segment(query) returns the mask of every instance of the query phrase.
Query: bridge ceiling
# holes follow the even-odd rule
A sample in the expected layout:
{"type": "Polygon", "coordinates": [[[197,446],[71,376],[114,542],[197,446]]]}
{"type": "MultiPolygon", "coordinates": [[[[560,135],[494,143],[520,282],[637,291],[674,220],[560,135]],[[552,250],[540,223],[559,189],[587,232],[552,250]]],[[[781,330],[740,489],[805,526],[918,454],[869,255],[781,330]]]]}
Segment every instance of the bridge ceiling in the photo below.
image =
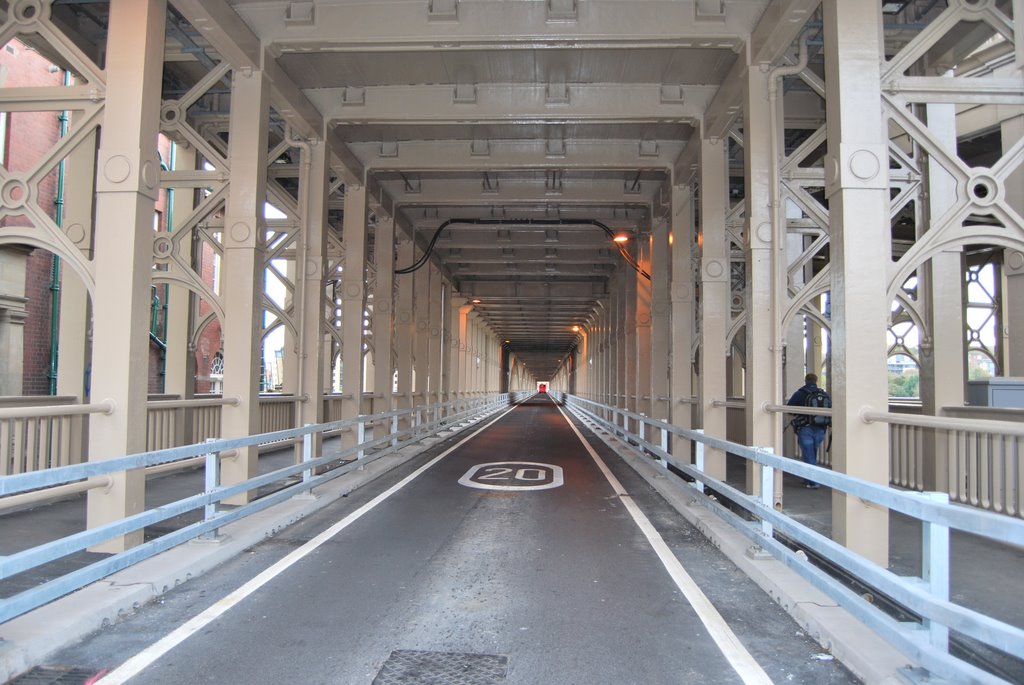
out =
{"type": "Polygon", "coordinates": [[[232,2],[233,7],[358,160],[384,206],[422,246],[445,224],[431,255],[492,328],[541,380],[550,376],[578,338],[571,328],[587,323],[612,287],[611,277],[628,267],[605,229],[583,222],[592,220],[631,237],[626,249],[634,253],[649,234],[653,205],[671,180],[672,168],[721,82],[727,77],[767,2],[744,2],[702,2],[516,2],[423,0],[404,2],[319,2],[299,18],[299,2],[232,2]]]}
{"type": "MultiPolygon", "coordinates": [[[[371,191],[374,212],[394,215],[399,228],[425,247],[439,226],[445,225],[431,257],[494,330],[543,380],[577,339],[572,327],[587,322],[613,287],[613,276],[632,272],[608,232],[628,234],[627,251],[636,256],[669,185],[692,172],[694,140],[701,121],[726,133],[739,112],[747,53],[756,61],[775,62],[787,51],[819,3],[814,0],[321,0],[170,0],[165,98],[199,80],[213,63],[226,59],[236,67],[264,68],[273,83],[277,113],[301,135],[327,135],[350,181],[362,179],[371,191]]],[[[104,3],[56,1],[54,9],[80,30],[83,48],[103,37],[104,3]]],[[[212,102],[209,130],[224,132],[227,93],[220,109],[212,102]]]]}

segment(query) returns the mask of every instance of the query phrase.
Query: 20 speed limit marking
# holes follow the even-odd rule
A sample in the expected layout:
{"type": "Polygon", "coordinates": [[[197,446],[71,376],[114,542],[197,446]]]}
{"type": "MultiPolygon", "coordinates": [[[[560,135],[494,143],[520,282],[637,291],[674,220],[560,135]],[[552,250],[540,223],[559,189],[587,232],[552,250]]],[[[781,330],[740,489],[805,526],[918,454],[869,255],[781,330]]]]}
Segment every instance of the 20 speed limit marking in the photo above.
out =
{"type": "Polygon", "coordinates": [[[562,467],[549,464],[519,461],[479,464],[472,467],[458,482],[466,487],[489,490],[517,491],[522,490],[542,490],[560,487],[563,483],[562,467]]]}

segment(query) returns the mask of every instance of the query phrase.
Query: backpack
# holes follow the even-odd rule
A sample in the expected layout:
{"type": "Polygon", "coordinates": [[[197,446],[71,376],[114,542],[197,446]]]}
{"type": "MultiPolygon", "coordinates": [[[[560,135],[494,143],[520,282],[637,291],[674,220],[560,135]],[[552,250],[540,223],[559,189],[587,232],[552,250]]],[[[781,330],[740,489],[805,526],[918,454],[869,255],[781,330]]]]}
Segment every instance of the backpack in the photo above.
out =
{"type": "MultiPolygon", "coordinates": [[[[822,408],[832,408],[832,402],[831,398],[827,392],[820,388],[816,387],[807,394],[805,402],[805,407],[822,408]]],[[[823,427],[831,426],[831,416],[815,415],[804,415],[805,422],[801,425],[809,425],[823,427]]]]}

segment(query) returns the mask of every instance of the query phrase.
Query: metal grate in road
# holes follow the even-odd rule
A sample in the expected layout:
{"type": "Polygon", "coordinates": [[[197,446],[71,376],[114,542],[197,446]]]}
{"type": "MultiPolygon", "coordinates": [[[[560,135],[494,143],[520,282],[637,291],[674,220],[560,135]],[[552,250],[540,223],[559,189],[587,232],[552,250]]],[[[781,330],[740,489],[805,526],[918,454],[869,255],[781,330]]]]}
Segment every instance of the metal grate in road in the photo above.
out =
{"type": "Polygon", "coordinates": [[[393,650],[371,685],[499,685],[505,682],[508,668],[508,658],[504,656],[464,653],[452,653],[410,650],[393,650]]]}
{"type": "Polygon", "coordinates": [[[96,670],[69,666],[57,666],[55,667],[37,667],[9,681],[6,685],[81,685],[95,681],[100,674],[96,670]]]}

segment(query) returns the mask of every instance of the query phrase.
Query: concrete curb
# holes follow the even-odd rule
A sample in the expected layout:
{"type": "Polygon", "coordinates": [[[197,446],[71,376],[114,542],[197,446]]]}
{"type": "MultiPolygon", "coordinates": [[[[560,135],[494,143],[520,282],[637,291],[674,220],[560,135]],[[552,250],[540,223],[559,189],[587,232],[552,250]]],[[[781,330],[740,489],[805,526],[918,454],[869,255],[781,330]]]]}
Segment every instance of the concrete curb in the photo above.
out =
{"type": "Polygon", "coordinates": [[[203,574],[247,549],[405,463],[438,443],[478,423],[474,422],[447,434],[407,446],[397,453],[376,459],[361,469],[353,471],[314,489],[312,497],[305,493],[228,525],[220,530],[220,538],[216,541],[193,540],[109,576],[78,591],[0,625],[0,682],[4,682],[46,661],[49,657],[93,632],[120,619],[187,580],[203,574]]]}
{"type": "Polygon", "coordinates": [[[660,494],[675,509],[717,547],[792,617],[802,629],[865,683],[891,685],[908,683],[898,671],[916,665],[877,634],[790,568],[770,555],[752,557],[749,553],[751,542],[725,521],[696,501],[697,494],[680,487],[678,479],[669,477],[664,470],[649,459],[637,455],[632,448],[615,438],[595,432],[597,436],[660,494]]]}

